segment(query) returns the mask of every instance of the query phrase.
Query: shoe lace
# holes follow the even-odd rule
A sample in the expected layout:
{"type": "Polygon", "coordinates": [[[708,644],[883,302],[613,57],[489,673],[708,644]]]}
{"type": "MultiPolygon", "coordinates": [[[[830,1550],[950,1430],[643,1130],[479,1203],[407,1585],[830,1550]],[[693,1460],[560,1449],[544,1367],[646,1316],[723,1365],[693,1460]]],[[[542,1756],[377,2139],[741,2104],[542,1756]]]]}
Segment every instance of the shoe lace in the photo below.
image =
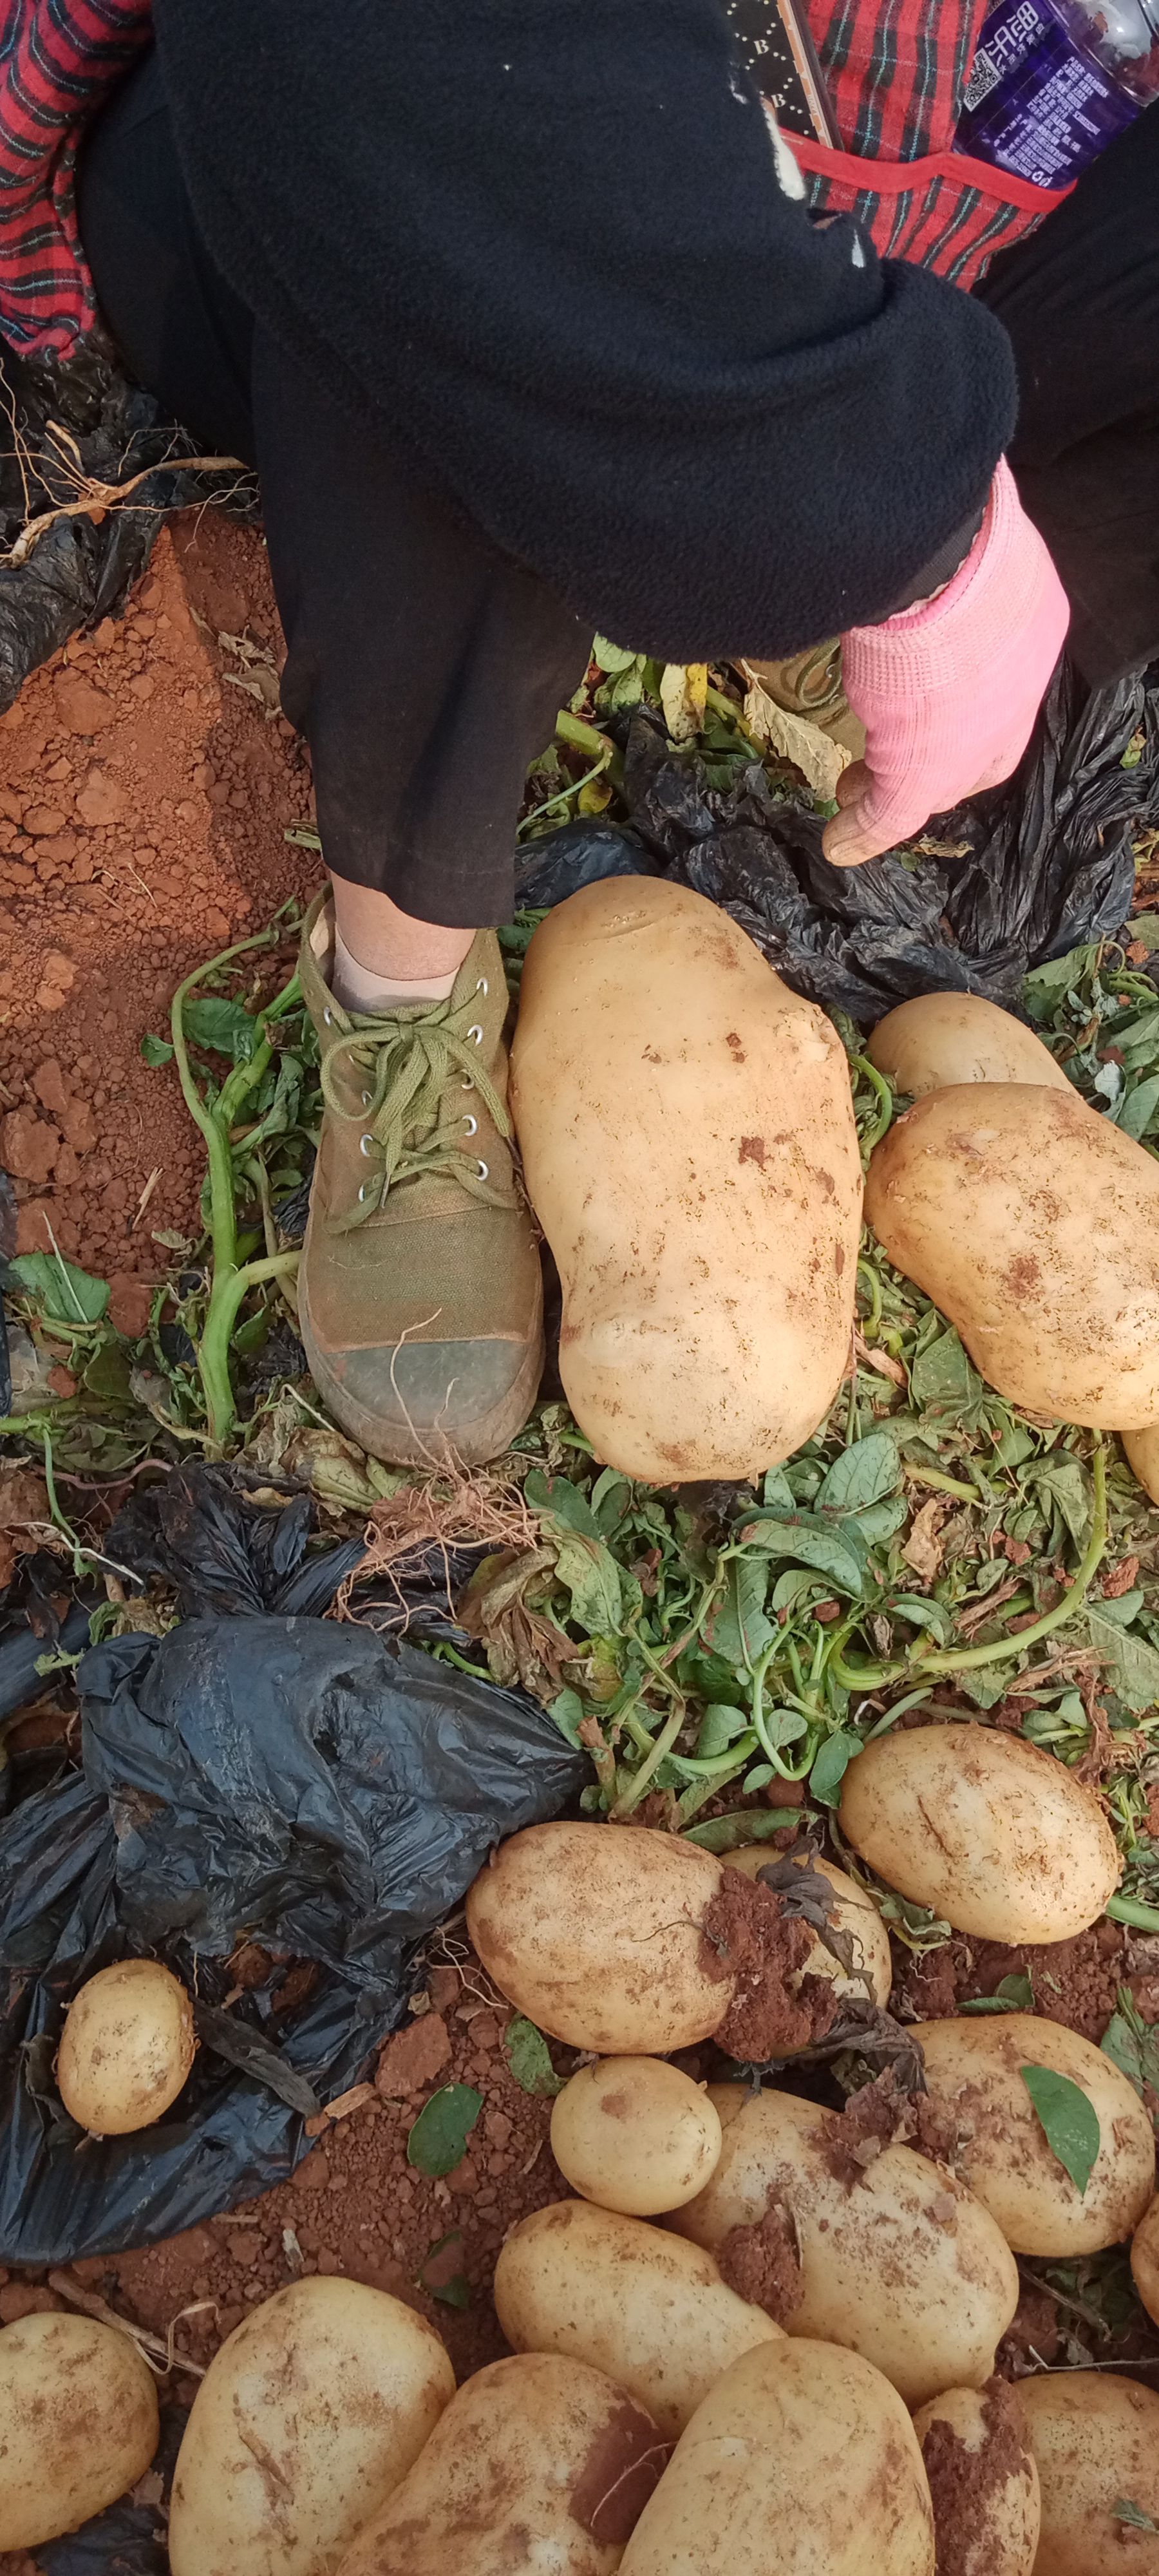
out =
{"type": "Polygon", "coordinates": [[[491,1182],[486,1163],[464,1149],[460,1135],[462,1116],[446,1117],[443,1112],[451,1082],[456,1075],[480,1097],[501,1137],[508,1139],[513,1131],[505,1102],[479,1058],[474,996],[455,1006],[449,1000],[412,1019],[392,1018],[355,1024],[336,1034],[322,1050],[320,1067],[323,1101],[336,1122],[360,1127],[360,1148],[372,1167],[351,1208],[332,1221],[336,1231],[347,1232],[367,1221],[403,1181],[436,1175],[450,1176],[473,1196],[492,1204],[506,1204],[506,1195],[491,1182]],[[341,1085],[352,1079],[362,1091],[359,1107],[346,1106],[341,1085]]]}

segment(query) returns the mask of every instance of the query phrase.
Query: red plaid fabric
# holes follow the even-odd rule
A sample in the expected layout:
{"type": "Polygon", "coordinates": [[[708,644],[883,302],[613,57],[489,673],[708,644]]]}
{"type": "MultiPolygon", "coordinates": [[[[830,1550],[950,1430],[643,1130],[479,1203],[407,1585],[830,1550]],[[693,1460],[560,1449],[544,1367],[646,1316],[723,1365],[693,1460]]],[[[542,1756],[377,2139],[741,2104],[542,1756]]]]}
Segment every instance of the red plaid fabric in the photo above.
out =
{"type": "Polygon", "coordinates": [[[81,128],[107,88],[121,77],[150,34],[152,0],[0,0],[0,330],[11,343],[31,352],[63,352],[92,322],[96,301],[77,235],[74,201],[75,158],[81,128]]]}
{"type": "Polygon", "coordinates": [[[1043,190],[952,150],[980,27],[990,0],[808,0],[809,19],[843,141],[843,153],[792,136],[793,152],[811,177],[810,200],[816,209],[853,213],[880,253],[926,265],[966,289],[976,283],[995,253],[1029,231],[1069,192],[1043,190]]]}

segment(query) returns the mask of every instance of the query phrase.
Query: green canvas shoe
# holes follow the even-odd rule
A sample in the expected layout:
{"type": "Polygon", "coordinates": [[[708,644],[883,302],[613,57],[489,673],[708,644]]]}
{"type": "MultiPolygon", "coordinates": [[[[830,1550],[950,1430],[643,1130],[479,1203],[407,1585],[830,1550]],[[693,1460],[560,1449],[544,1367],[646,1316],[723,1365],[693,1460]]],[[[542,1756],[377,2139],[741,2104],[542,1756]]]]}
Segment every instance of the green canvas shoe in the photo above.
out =
{"type": "Polygon", "coordinates": [[[503,1039],[508,993],[498,942],[493,931],[478,932],[447,1001],[370,1016],[347,1012],[335,1001],[327,979],[334,934],[331,902],[325,893],[312,903],[303,928],[300,975],[320,1046],[324,1114],[298,1289],[300,1327],[314,1381],[337,1422],[371,1455],[398,1465],[479,1464],[501,1453],[524,1424],[535,1400],[543,1363],[541,1270],[533,1228],[515,1168],[507,1103],[508,1059],[503,1039]]]}

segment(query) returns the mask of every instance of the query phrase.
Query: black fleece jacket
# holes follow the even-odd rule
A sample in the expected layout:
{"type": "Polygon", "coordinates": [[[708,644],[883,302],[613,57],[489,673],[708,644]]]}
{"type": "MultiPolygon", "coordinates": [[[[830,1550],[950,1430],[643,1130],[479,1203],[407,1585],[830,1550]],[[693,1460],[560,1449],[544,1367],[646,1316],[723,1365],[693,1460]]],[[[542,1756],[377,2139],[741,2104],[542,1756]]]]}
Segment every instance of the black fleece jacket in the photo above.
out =
{"type": "Polygon", "coordinates": [[[154,0],[161,66],[191,200],[212,258],[269,329],[352,409],[378,415],[488,534],[615,640],[677,660],[787,651],[890,612],[957,531],[976,523],[990,475],[1014,425],[1014,367],[1002,327],[961,292],[906,264],[880,261],[848,217],[819,226],[781,191],[760,99],[737,65],[718,0],[215,0],[154,0]]]}

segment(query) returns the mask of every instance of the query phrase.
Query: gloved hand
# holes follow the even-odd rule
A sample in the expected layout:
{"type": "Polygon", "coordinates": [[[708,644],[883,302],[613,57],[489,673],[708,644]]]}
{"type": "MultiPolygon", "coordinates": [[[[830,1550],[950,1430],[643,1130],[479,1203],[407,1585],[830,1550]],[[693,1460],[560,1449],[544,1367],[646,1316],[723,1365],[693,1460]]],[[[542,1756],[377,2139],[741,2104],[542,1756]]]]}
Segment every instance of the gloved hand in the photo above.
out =
{"type": "Polygon", "coordinates": [[[826,825],[825,856],[838,865],[856,865],[918,834],[930,816],[1011,775],[1024,750],[1065,637],[1070,608],[1047,548],[1021,506],[1010,468],[999,461],[982,525],[968,556],[945,588],[932,599],[871,627],[852,628],[842,639],[844,683],[849,704],[867,728],[866,760],[851,765],[837,784],[842,812],[826,825]]]}

